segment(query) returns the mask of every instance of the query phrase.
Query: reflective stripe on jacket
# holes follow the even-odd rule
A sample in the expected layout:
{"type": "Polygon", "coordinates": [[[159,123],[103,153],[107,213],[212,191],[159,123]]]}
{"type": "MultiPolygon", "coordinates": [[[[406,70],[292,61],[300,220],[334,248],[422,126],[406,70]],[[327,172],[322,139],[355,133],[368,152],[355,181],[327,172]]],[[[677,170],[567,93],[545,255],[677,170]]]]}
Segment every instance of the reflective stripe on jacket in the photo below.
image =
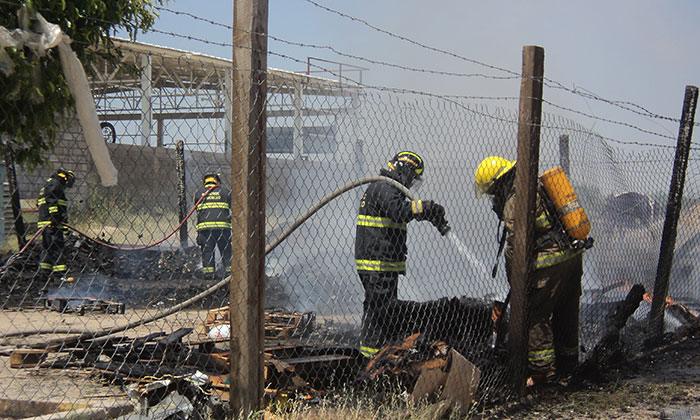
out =
{"type": "Polygon", "coordinates": [[[406,261],[395,262],[391,262],[376,260],[361,260],[357,259],[356,262],[356,267],[358,271],[372,271],[391,272],[395,272],[404,273],[406,270],[406,261]]]}
{"type": "Polygon", "coordinates": [[[37,225],[39,228],[53,224],[58,225],[67,222],[67,210],[68,202],[65,193],[65,185],[57,176],[53,175],[46,180],[46,182],[40,191],[37,202],[39,213],[39,217],[37,225]]]}
{"type": "MultiPolygon", "coordinates": [[[[414,209],[422,207],[413,203],[398,189],[386,182],[379,182],[371,183],[367,188],[361,200],[356,223],[355,255],[357,270],[367,272],[391,272],[403,274],[406,272],[407,236],[407,223],[415,218],[414,209]]],[[[382,170],[381,175],[393,177],[388,171],[382,170]]]]}
{"type": "MultiPolygon", "coordinates": [[[[220,186],[215,186],[197,206],[197,221],[196,228],[198,231],[204,229],[231,229],[231,213],[230,211],[231,195],[229,190],[220,186]]],[[[194,200],[195,204],[214,184],[208,182],[195,193],[194,200]]]]}

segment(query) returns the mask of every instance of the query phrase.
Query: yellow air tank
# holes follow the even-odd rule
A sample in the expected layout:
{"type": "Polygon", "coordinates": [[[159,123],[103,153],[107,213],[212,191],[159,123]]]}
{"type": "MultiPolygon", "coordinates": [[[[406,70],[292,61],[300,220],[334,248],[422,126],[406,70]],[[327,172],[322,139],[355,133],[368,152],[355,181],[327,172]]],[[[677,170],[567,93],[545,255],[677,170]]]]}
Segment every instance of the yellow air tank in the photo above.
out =
{"type": "Polygon", "coordinates": [[[557,214],[568,234],[573,238],[582,240],[586,238],[590,231],[590,223],[569,180],[561,167],[555,167],[543,173],[541,177],[543,185],[547,194],[554,204],[557,214]]]}

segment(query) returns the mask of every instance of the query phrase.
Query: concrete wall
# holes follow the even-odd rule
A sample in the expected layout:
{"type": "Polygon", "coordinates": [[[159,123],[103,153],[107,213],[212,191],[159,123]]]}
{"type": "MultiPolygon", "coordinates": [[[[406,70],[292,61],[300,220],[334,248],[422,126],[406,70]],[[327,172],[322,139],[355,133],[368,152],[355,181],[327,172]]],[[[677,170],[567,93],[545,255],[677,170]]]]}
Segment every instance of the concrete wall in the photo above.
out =
{"type": "MultiPolygon", "coordinates": [[[[85,204],[97,194],[108,199],[128,201],[133,208],[146,210],[153,208],[177,211],[177,191],[178,175],[176,169],[176,150],[172,148],[118,144],[107,144],[112,161],[118,171],[118,186],[103,188],[84,139],[79,128],[74,127],[65,132],[63,138],[59,140],[49,158],[50,164],[30,172],[17,166],[18,186],[21,198],[28,201],[25,206],[32,206],[47,178],[59,167],[73,170],[77,176],[75,186],[67,193],[71,206],[85,204]]],[[[345,183],[357,178],[361,170],[355,163],[311,160],[297,160],[276,157],[266,159],[267,184],[266,197],[268,211],[286,219],[296,217],[324,196],[345,183]]],[[[223,185],[230,186],[231,167],[230,154],[185,150],[185,162],[187,198],[190,206],[194,191],[201,185],[203,175],[209,172],[220,172],[223,185]]]]}
{"type": "MultiPolygon", "coordinates": [[[[107,144],[112,161],[118,171],[118,186],[100,189],[100,193],[126,197],[130,197],[134,200],[176,206],[178,177],[176,169],[176,149],[133,145],[107,144]]],[[[17,167],[18,185],[22,199],[36,199],[46,179],[59,167],[73,170],[76,175],[76,185],[69,193],[69,200],[73,203],[86,199],[95,188],[100,188],[100,180],[82,134],[73,133],[69,130],[57,144],[49,158],[50,164],[30,172],[23,168],[17,167]]],[[[230,177],[230,162],[228,157],[223,154],[192,151],[186,150],[185,153],[188,194],[201,184],[202,175],[209,171],[221,171],[224,182],[230,177]]]]}

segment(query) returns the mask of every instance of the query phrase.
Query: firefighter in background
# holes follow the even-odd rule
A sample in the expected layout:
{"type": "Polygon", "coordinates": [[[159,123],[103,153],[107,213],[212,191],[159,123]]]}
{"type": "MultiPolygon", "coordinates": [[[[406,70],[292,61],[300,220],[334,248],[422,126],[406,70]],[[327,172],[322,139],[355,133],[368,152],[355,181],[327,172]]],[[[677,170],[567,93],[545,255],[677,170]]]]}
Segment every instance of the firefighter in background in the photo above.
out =
{"type": "MultiPolygon", "coordinates": [[[[531,285],[527,288],[529,338],[528,357],[528,386],[542,384],[552,379],[554,375],[564,378],[571,374],[578,363],[579,341],[579,311],[581,288],[583,248],[579,249],[562,246],[562,242],[553,236],[559,232],[553,228],[552,216],[543,202],[541,179],[538,179],[537,209],[535,216],[535,260],[532,265],[531,285]]],[[[478,198],[488,194],[492,200],[492,209],[504,224],[506,247],[505,251],[506,271],[510,281],[511,260],[513,255],[513,229],[515,209],[514,196],[515,162],[495,155],[482,160],[475,173],[475,191],[478,198]]]]}
{"type": "Polygon", "coordinates": [[[206,197],[196,206],[197,214],[197,243],[201,249],[202,265],[201,274],[207,278],[214,278],[216,273],[215,250],[218,246],[221,257],[225,275],[229,275],[232,255],[231,246],[231,194],[229,190],[221,186],[220,173],[209,173],[203,177],[203,186],[195,193],[194,200],[195,204],[206,193],[206,197]]]}
{"type": "MultiPolygon", "coordinates": [[[[390,307],[397,299],[398,276],[406,273],[407,233],[407,223],[413,220],[429,220],[444,236],[449,229],[442,206],[431,201],[412,201],[397,188],[389,183],[380,181],[370,184],[362,197],[356,224],[356,235],[355,250],[356,266],[364,291],[363,311],[361,333],[361,353],[367,357],[371,357],[389,340],[393,339],[390,307]]],[[[421,180],[424,170],[424,162],[417,154],[409,151],[402,151],[394,156],[392,160],[388,162],[387,167],[380,170],[380,174],[395,180],[408,188],[417,184],[421,180]]]]}
{"type": "Polygon", "coordinates": [[[40,259],[40,271],[47,280],[53,277],[65,278],[67,270],[64,253],[65,244],[64,231],[68,228],[63,224],[67,222],[67,209],[68,203],[65,192],[66,188],[70,188],[74,185],[75,177],[72,171],[60,168],[49,177],[41,189],[37,203],[39,212],[38,228],[44,228],[42,235],[43,248],[40,259]]]}

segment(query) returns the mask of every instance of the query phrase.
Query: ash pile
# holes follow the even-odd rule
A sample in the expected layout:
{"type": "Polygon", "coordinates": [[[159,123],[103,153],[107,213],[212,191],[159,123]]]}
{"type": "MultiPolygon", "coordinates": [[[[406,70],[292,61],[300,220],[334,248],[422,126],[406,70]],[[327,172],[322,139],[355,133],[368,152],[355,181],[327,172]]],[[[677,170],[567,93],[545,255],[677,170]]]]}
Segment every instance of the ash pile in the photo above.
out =
{"type": "MultiPolygon", "coordinates": [[[[87,294],[83,297],[123,301],[131,308],[163,307],[185,300],[207,289],[224,277],[223,272],[213,279],[201,277],[198,273],[201,265],[201,256],[199,248],[195,246],[182,249],[162,249],[154,248],[136,251],[122,251],[109,248],[83,238],[71,232],[66,236],[65,260],[68,267],[68,275],[93,290],[101,290],[98,294],[87,294]]],[[[41,278],[39,267],[41,244],[37,240],[19,255],[5,254],[0,256],[3,268],[0,274],[0,308],[27,308],[42,305],[45,297],[64,297],[58,279],[45,280],[41,278]]],[[[272,306],[283,306],[288,300],[283,288],[276,284],[275,279],[270,279],[267,291],[272,306]]],[[[199,308],[208,308],[220,306],[227,296],[227,288],[223,289],[217,293],[194,304],[199,308]]],[[[73,290],[73,297],[78,297],[73,290]]]]}
{"type": "MultiPolygon", "coordinates": [[[[576,372],[579,379],[584,380],[598,375],[609,368],[620,364],[661,344],[650,339],[649,323],[652,301],[652,297],[642,284],[624,285],[620,291],[625,292],[624,300],[611,300],[599,292],[592,301],[582,304],[581,313],[581,336],[586,340],[582,344],[583,360],[576,372]]],[[[700,317],[693,307],[666,297],[664,307],[664,336],[662,340],[666,342],[673,342],[682,340],[700,332],[700,317]]]]}

